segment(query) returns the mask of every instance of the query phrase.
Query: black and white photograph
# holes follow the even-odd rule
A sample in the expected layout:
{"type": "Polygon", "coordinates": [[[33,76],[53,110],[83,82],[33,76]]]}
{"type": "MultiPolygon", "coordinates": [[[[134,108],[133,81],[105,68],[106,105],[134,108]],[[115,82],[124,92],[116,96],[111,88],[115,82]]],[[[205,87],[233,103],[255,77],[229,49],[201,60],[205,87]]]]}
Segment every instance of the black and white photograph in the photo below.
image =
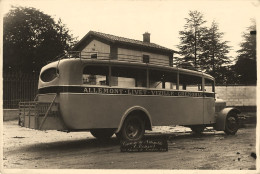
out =
{"type": "Polygon", "coordinates": [[[1,71],[2,75],[1,90],[2,103],[1,140],[1,162],[0,173],[6,174],[27,173],[156,173],[244,173],[255,174],[259,172],[259,128],[257,124],[257,55],[257,26],[259,19],[260,0],[243,1],[231,0],[227,1],[217,0],[208,1],[204,0],[185,1],[175,0],[127,0],[123,1],[109,0],[45,0],[1,0],[1,7],[1,71]]]}

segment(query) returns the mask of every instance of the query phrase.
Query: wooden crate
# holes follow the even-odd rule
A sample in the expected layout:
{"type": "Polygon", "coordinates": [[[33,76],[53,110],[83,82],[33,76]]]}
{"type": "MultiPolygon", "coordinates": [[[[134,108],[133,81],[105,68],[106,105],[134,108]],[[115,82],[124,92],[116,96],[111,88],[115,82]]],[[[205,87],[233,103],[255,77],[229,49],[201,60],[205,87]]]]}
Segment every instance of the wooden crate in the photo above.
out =
{"type": "Polygon", "coordinates": [[[46,102],[28,101],[30,102],[20,102],[19,105],[19,125],[24,127],[33,129],[50,130],[64,130],[65,128],[64,124],[59,112],[59,107],[58,103],[53,103],[50,109],[50,110],[46,116],[47,111],[51,104],[52,103],[46,102]],[[44,120],[45,115],[46,117],[44,120]],[[41,123],[44,122],[43,124],[41,123]]]}

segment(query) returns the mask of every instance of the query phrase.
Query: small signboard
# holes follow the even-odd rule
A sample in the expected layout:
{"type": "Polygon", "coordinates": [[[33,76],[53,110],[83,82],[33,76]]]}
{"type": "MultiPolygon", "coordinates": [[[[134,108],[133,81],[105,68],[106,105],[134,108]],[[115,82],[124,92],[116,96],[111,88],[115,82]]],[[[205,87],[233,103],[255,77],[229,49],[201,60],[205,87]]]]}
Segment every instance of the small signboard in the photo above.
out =
{"type": "Polygon", "coordinates": [[[121,145],[120,148],[121,152],[164,152],[168,151],[168,144],[166,139],[143,139],[145,140],[135,141],[121,141],[121,145]]]}

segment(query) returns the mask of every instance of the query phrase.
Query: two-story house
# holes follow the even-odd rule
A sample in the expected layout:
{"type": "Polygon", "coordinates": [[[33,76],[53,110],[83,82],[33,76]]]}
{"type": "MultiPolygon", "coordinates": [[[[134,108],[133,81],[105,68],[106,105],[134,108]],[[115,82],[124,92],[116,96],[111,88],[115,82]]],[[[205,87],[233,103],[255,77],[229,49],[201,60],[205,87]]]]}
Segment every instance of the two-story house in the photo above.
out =
{"type": "Polygon", "coordinates": [[[147,32],[143,34],[143,41],[135,40],[103,33],[93,31],[89,31],[75,46],[72,50],[81,52],[81,57],[103,59],[112,59],[128,61],[139,62],[162,65],[167,66],[173,66],[173,54],[176,52],[173,50],[150,42],[150,33],[147,32]]]}

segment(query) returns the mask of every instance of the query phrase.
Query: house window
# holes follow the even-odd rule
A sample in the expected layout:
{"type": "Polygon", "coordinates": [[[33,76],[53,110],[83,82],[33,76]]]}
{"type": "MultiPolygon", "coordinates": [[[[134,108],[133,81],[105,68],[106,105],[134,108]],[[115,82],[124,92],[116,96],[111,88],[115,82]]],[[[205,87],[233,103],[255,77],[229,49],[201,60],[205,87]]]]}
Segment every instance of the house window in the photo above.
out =
{"type": "Polygon", "coordinates": [[[91,53],[91,59],[97,59],[97,53],[93,53],[92,55],[91,53]]]}
{"type": "Polygon", "coordinates": [[[149,57],[150,59],[149,55],[143,55],[143,63],[149,63],[149,57]]]}

